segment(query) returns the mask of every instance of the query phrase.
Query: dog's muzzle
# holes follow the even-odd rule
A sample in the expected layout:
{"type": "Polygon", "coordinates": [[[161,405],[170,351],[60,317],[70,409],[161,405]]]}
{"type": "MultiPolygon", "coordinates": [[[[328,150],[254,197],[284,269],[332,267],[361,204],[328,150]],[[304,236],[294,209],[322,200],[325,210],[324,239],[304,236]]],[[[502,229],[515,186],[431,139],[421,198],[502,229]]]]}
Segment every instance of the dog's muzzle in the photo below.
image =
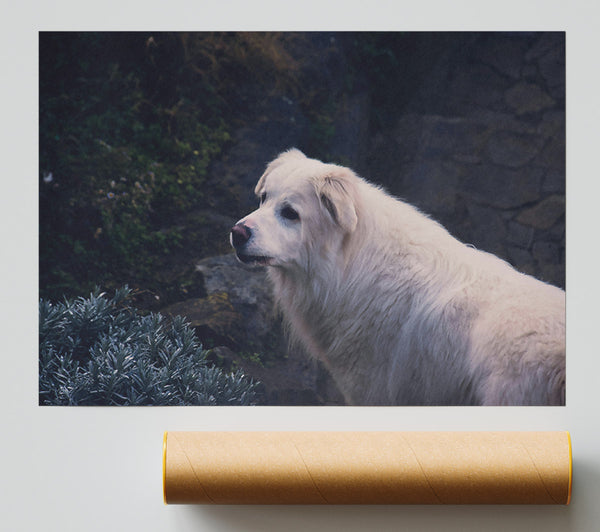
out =
{"type": "Polygon", "coordinates": [[[245,247],[252,235],[252,230],[247,226],[242,223],[238,223],[232,228],[230,233],[232,246],[235,248],[237,258],[242,262],[246,264],[264,265],[268,265],[273,261],[270,257],[259,255],[250,255],[245,252],[245,247]]]}

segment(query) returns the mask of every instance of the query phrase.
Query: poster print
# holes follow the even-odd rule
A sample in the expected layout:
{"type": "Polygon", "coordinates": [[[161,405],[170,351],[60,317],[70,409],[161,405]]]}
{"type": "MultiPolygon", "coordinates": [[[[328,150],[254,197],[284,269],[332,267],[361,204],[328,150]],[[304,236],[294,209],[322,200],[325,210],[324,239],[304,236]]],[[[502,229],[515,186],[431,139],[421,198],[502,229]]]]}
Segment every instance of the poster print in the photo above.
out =
{"type": "Polygon", "coordinates": [[[40,33],[40,405],[105,405],[559,405],[565,403],[565,34],[560,32],[456,33],[81,33],[40,33]]]}

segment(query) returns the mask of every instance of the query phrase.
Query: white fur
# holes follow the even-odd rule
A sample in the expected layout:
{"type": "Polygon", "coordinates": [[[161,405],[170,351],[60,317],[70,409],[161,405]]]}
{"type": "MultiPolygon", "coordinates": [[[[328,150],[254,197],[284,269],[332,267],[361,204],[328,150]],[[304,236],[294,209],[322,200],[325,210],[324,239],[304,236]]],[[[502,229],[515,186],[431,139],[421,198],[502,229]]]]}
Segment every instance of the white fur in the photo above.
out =
{"type": "Polygon", "coordinates": [[[259,256],[267,266],[275,296],[295,338],[326,365],[349,405],[564,405],[565,375],[565,292],[518,272],[501,259],[458,242],[443,227],[411,206],[396,199],[342,167],[310,159],[297,150],[289,150],[270,163],[256,186],[257,196],[267,195],[260,208],[240,221],[253,233],[246,244],[237,248],[238,254],[259,256]],[[283,206],[290,206],[300,215],[297,221],[281,215],[283,206]]]}

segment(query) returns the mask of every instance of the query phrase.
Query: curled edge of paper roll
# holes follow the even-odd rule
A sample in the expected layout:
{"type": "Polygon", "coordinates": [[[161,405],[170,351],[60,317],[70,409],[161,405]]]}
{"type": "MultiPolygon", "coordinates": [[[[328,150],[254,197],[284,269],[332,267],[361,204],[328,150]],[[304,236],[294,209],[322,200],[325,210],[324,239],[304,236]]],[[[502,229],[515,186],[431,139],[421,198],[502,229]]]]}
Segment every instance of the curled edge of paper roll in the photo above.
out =
{"type": "Polygon", "coordinates": [[[570,433],[561,432],[165,432],[163,438],[163,494],[165,504],[560,504],[570,504],[572,484],[572,450],[570,433]]]}

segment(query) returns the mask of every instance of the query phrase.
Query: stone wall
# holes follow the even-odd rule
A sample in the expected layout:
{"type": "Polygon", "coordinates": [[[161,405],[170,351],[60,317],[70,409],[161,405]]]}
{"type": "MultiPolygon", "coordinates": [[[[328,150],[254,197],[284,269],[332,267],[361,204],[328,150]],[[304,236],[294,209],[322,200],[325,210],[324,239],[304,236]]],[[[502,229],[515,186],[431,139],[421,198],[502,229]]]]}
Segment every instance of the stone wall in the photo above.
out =
{"type": "Polygon", "coordinates": [[[372,132],[372,139],[363,172],[375,181],[385,184],[391,192],[416,205],[446,226],[458,239],[503,257],[520,270],[564,288],[565,283],[565,41],[563,33],[528,34],[462,34],[439,57],[404,107],[391,132],[372,132]]]}

